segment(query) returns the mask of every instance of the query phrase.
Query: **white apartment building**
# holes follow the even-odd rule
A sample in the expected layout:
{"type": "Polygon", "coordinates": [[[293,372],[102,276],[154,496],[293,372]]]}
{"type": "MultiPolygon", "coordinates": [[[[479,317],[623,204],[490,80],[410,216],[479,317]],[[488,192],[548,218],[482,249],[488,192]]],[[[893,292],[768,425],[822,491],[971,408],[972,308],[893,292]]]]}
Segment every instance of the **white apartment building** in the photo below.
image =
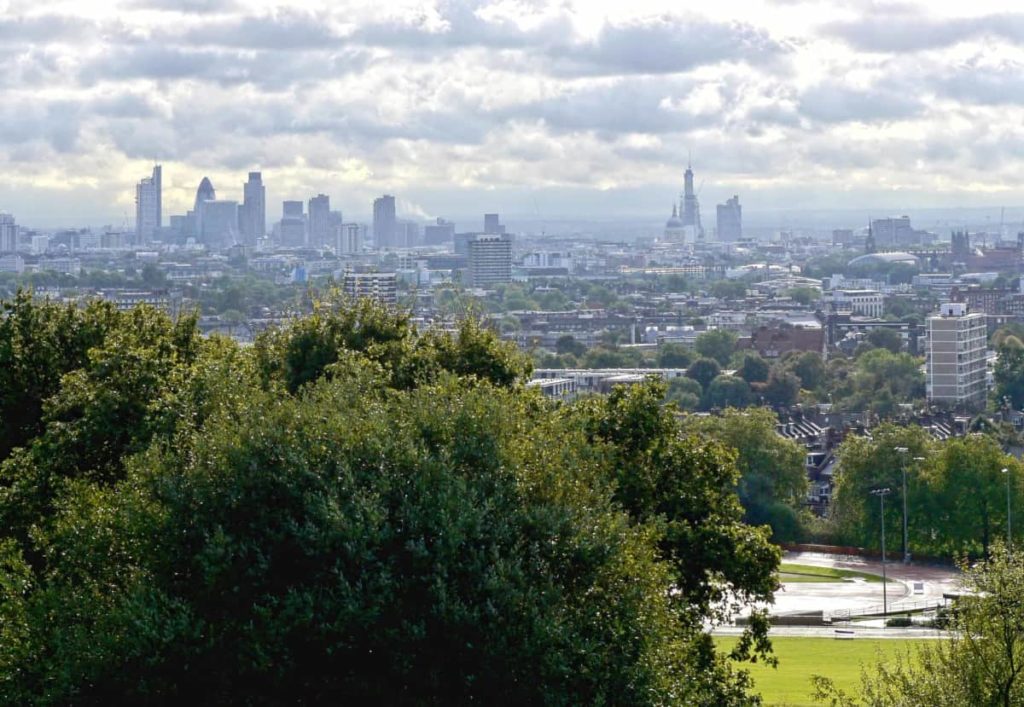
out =
{"type": "Polygon", "coordinates": [[[837,313],[843,313],[880,318],[884,313],[884,296],[876,290],[862,289],[836,289],[831,291],[830,301],[833,311],[837,313]]]}
{"type": "Polygon", "coordinates": [[[969,313],[966,303],[943,303],[940,308],[940,313],[927,317],[926,330],[926,374],[927,396],[930,401],[942,402],[975,409],[983,406],[986,398],[986,363],[987,343],[986,316],[981,313],[969,313]]]}

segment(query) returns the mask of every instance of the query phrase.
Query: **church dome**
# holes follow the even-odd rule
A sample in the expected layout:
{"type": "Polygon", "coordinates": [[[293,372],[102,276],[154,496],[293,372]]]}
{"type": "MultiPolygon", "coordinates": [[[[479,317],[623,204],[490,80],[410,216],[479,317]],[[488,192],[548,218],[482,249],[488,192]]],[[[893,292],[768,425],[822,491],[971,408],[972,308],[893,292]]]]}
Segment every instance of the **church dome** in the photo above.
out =
{"type": "Polygon", "coordinates": [[[683,222],[678,216],[677,208],[674,204],[673,207],[672,216],[667,220],[665,228],[667,229],[678,229],[683,228],[683,222]]]}

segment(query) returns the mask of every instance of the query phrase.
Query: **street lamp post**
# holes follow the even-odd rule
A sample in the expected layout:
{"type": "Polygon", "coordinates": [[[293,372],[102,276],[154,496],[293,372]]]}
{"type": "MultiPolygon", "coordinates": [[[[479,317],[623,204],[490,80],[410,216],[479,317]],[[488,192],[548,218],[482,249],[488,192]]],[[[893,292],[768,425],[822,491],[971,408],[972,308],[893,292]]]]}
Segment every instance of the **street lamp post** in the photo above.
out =
{"type": "Polygon", "coordinates": [[[902,477],[903,530],[903,563],[907,565],[910,561],[910,556],[908,540],[908,523],[907,500],[907,479],[906,458],[905,456],[908,451],[908,447],[895,447],[894,450],[901,455],[902,461],[901,465],[902,477]]]}
{"type": "Polygon", "coordinates": [[[1002,472],[1006,477],[1007,501],[1007,548],[1009,549],[1012,543],[1011,509],[1010,473],[1008,468],[1003,468],[1002,472]]]}
{"type": "Polygon", "coordinates": [[[883,617],[887,619],[887,585],[886,562],[885,530],[884,517],[884,498],[892,491],[888,488],[882,488],[871,491],[871,494],[877,496],[880,501],[881,553],[883,578],[883,617]]]}

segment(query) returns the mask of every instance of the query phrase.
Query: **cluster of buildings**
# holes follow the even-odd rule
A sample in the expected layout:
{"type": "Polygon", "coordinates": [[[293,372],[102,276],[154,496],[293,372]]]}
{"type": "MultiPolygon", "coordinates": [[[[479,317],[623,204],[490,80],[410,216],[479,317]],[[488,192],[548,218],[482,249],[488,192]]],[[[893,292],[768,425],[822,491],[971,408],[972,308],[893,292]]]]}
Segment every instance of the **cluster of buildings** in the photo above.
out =
{"type": "MultiPolygon", "coordinates": [[[[684,189],[677,204],[673,204],[672,215],[666,223],[662,240],[669,243],[697,243],[705,240],[706,234],[701,218],[698,194],[694,188],[694,177],[692,166],[688,165],[684,175],[684,189]]],[[[737,194],[716,207],[716,223],[714,239],[721,242],[737,242],[743,239],[742,218],[742,208],[737,194]]]]}

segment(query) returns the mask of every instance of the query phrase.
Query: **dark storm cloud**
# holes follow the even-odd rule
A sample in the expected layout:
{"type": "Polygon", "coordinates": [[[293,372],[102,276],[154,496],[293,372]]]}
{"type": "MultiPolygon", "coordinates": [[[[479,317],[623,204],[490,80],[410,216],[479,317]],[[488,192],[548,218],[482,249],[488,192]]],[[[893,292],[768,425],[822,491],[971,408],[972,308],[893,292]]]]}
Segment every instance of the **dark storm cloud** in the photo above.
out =
{"type": "Polygon", "coordinates": [[[921,114],[925,107],[917,92],[896,87],[874,86],[865,89],[845,87],[831,84],[820,84],[804,92],[799,98],[799,109],[801,114],[814,120],[828,123],[857,122],[874,123],[910,118],[921,114]]]}
{"type": "Polygon", "coordinates": [[[905,13],[894,15],[878,15],[852,21],[829,23],[822,28],[825,33],[840,38],[860,50],[878,52],[899,52],[941,48],[965,40],[986,36],[995,37],[1018,44],[1024,44],[1024,14],[1001,14],[970,18],[932,19],[905,13]]]}

